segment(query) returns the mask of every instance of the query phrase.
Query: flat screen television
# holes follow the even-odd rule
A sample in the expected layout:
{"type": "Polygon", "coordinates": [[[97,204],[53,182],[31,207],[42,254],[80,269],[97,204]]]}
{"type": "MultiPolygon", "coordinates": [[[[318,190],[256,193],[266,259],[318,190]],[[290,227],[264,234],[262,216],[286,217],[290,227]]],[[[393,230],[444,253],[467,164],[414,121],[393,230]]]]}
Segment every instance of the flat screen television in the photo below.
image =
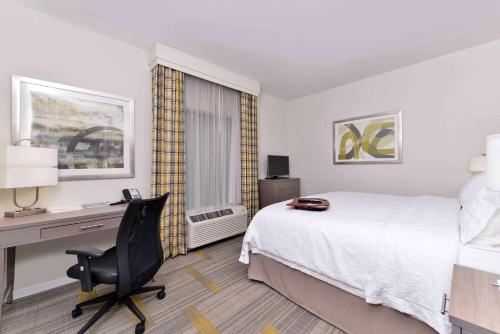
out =
{"type": "Polygon", "coordinates": [[[268,155],[268,178],[286,177],[289,176],[289,156],[268,155]]]}

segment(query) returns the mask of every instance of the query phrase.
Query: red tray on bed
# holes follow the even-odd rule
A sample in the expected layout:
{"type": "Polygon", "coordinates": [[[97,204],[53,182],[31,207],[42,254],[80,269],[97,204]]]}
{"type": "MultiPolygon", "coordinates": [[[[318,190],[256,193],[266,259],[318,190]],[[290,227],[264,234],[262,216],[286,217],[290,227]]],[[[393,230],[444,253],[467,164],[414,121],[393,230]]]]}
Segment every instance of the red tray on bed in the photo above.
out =
{"type": "Polygon", "coordinates": [[[290,206],[295,208],[296,209],[308,210],[313,211],[323,211],[328,209],[329,207],[329,201],[325,199],[319,198],[295,198],[289,203],[287,203],[287,206],[290,206]]]}

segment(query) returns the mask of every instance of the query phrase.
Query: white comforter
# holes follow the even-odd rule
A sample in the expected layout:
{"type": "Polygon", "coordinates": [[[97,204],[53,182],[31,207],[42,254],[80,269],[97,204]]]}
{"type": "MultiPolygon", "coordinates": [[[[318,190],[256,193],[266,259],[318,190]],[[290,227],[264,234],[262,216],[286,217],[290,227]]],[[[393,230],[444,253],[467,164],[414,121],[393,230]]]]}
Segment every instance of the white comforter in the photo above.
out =
{"type": "Polygon", "coordinates": [[[369,303],[382,304],[411,315],[423,321],[440,333],[451,333],[451,327],[446,316],[440,314],[442,294],[450,291],[453,264],[457,261],[459,241],[458,217],[460,208],[458,200],[429,196],[410,197],[341,192],[313,195],[330,200],[330,209],[321,213],[297,210],[285,206],[285,202],[274,204],[258,212],[249,226],[244,238],[240,261],[248,265],[250,252],[263,254],[289,266],[362,297],[369,303]]]}

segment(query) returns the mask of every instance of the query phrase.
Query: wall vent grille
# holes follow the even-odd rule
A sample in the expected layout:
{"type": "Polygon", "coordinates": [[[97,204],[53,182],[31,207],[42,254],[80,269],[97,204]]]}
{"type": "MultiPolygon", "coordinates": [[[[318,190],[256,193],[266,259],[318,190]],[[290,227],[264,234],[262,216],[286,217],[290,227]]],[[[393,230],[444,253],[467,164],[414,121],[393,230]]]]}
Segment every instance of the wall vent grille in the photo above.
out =
{"type": "Polygon", "coordinates": [[[244,206],[238,205],[234,205],[229,208],[191,215],[186,218],[187,222],[187,230],[188,248],[190,249],[195,248],[245,232],[247,227],[247,211],[244,206]]]}
{"type": "Polygon", "coordinates": [[[233,214],[233,210],[229,208],[230,209],[226,209],[214,211],[209,212],[195,215],[189,217],[193,223],[195,223],[207,220],[221,217],[233,214]]]}

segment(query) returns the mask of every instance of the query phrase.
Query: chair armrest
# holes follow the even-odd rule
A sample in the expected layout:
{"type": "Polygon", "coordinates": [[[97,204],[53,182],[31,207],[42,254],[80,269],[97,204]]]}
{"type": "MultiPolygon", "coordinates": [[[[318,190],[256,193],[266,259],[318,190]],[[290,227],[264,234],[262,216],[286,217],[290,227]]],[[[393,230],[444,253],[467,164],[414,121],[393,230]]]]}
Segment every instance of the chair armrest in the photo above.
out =
{"type": "Polygon", "coordinates": [[[81,256],[85,256],[89,257],[96,258],[102,257],[105,253],[105,252],[96,248],[92,247],[78,247],[70,250],[66,250],[66,254],[81,256]]]}
{"type": "Polygon", "coordinates": [[[66,254],[75,255],[77,256],[79,269],[79,276],[80,284],[82,291],[87,292],[92,291],[94,285],[93,284],[91,276],[90,263],[89,259],[102,257],[105,253],[104,251],[97,249],[93,247],[78,247],[70,250],[66,250],[66,254]]]}

